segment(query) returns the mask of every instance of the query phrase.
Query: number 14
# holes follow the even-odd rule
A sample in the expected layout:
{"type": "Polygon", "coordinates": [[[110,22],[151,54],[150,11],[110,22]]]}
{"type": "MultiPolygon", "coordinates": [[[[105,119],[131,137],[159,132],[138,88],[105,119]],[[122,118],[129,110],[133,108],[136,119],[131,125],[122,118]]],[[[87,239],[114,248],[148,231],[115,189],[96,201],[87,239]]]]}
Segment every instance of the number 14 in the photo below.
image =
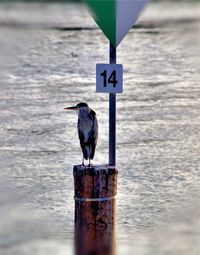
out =
{"type": "Polygon", "coordinates": [[[107,75],[107,70],[106,70],[99,75],[103,76],[104,80],[103,78],[104,84],[103,83],[104,87],[107,87],[108,84],[113,84],[113,87],[116,87],[116,85],[118,82],[116,78],[116,71],[114,70],[109,77],[108,79],[107,75]]]}

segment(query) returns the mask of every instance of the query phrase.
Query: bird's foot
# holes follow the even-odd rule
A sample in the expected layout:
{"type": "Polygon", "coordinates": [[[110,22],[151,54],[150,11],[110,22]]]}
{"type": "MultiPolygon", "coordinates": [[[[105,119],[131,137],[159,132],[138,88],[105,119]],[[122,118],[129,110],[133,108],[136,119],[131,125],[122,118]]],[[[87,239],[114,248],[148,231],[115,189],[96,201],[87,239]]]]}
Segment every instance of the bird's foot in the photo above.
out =
{"type": "Polygon", "coordinates": [[[88,167],[92,167],[92,164],[90,160],[89,161],[88,167]]]}
{"type": "Polygon", "coordinates": [[[84,161],[84,157],[83,157],[81,166],[85,167],[84,161]]]}

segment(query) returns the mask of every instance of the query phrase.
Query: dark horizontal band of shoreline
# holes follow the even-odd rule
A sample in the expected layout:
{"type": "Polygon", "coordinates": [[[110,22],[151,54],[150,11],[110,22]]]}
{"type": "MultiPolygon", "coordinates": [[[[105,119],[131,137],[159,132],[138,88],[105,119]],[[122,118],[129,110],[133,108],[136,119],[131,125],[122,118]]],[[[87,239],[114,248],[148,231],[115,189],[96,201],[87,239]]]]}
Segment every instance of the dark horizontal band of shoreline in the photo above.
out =
{"type": "MultiPolygon", "coordinates": [[[[6,27],[24,29],[47,29],[51,30],[68,31],[90,31],[99,29],[98,27],[70,26],[71,27],[65,26],[61,26],[36,23],[37,24],[31,23],[27,23],[15,21],[1,21],[0,19],[0,27],[6,27]]],[[[167,19],[159,21],[156,20],[154,21],[145,22],[137,24],[132,27],[135,29],[152,29],[166,27],[174,25],[188,24],[195,23],[200,21],[200,18],[196,17],[192,18],[182,18],[174,20],[169,20],[167,19]]]]}

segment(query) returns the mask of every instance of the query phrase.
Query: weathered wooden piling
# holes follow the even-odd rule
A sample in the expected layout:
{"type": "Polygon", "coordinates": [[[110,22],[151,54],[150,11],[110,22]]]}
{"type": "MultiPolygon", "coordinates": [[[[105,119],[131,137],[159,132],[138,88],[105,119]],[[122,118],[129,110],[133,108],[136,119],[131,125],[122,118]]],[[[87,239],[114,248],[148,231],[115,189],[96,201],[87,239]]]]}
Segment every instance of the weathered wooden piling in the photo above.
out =
{"type": "Polygon", "coordinates": [[[116,205],[117,183],[117,176],[118,172],[116,168],[111,166],[94,166],[88,167],[77,165],[74,168],[74,179],[75,197],[74,195],[75,203],[75,255],[114,255],[115,245],[115,225],[116,205]]]}

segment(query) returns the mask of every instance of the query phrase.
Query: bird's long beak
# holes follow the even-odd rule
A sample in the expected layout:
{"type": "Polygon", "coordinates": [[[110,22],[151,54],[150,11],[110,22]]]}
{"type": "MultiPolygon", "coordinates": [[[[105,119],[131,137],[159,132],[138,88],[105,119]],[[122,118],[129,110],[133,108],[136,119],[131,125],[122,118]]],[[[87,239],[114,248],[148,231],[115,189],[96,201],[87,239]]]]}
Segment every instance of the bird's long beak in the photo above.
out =
{"type": "Polygon", "coordinates": [[[77,110],[77,106],[73,106],[71,107],[67,107],[63,109],[65,110],[77,110]]]}

